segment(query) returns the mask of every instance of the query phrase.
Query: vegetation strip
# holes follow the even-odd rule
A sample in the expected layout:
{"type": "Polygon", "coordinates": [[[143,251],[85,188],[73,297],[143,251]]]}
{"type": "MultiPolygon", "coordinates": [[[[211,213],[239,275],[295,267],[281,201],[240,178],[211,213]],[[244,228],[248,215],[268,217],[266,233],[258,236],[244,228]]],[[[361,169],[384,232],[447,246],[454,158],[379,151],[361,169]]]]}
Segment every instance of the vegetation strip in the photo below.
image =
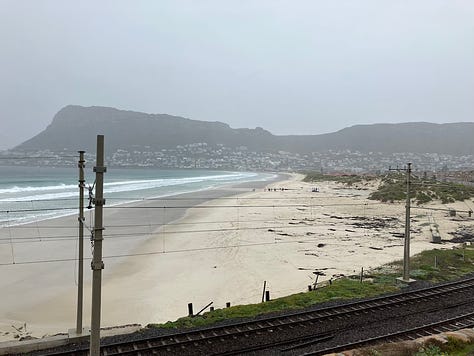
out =
{"type": "MultiPolygon", "coordinates": [[[[357,183],[366,183],[380,178],[381,182],[376,191],[369,195],[369,199],[384,202],[402,201],[406,199],[406,178],[404,173],[394,172],[381,177],[364,175],[328,175],[312,172],[307,172],[304,182],[314,182],[331,181],[351,186],[357,183]]],[[[436,200],[440,200],[443,204],[452,203],[456,201],[462,201],[467,199],[474,198],[474,187],[452,182],[436,180],[436,177],[418,177],[413,175],[411,178],[410,187],[411,193],[414,200],[418,205],[427,203],[436,200]]]]}

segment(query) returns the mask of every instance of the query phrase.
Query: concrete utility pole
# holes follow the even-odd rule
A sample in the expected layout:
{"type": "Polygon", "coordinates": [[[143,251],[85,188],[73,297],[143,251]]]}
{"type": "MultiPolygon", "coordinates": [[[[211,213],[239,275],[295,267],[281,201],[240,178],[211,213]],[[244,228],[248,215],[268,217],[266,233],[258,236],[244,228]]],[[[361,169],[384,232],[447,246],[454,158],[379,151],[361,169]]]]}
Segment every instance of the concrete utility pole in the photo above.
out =
{"type": "Polygon", "coordinates": [[[104,264],[102,260],[103,222],[103,206],[105,203],[103,196],[103,176],[106,171],[104,164],[104,135],[97,135],[97,150],[96,165],[93,170],[96,174],[96,189],[94,201],[95,209],[95,221],[93,233],[93,258],[91,264],[91,268],[93,272],[92,279],[92,301],[91,324],[90,347],[90,356],[100,356],[100,324],[101,302],[101,281],[102,271],[104,264]]]}
{"type": "Polygon", "coordinates": [[[79,159],[78,163],[79,173],[79,186],[79,215],[78,219],[79,223],[79,240],[78,273],[78,285],[77,308],[77,313],[76,334],[80,335],[82,332],[83,306],[83,254],[84,220],[84,189],[85,185],[84,172],[85,164],[84,155],[84,151],[79,151],[79,159]]]}
{"type": "Polygon", "coordinates": [[[402,171],[406,171],[406,206],[405,223],[404,246],[403,274],[403,276],[400,280],[406,283],[414,281],[410,279],[410,217],[410,210],[411,204],[410,187],[411,167],[411,163],[407,163],[407,167],[402,169],[400,168],[393,169],[389,168],[389,170],[402,171]]]}
{"type": "Polygon", "coordinates": [[[403,280],[408,282],[410,279],[410,268],[409,264],[410,254],[410,205],[411,201],[410,192],[410,185],[411,167],[411,163],[407,163],[406,174],[406,185],[407,183],[406,192],[406,206],[405,229],[404,252],[404,261],[403,280]]]}

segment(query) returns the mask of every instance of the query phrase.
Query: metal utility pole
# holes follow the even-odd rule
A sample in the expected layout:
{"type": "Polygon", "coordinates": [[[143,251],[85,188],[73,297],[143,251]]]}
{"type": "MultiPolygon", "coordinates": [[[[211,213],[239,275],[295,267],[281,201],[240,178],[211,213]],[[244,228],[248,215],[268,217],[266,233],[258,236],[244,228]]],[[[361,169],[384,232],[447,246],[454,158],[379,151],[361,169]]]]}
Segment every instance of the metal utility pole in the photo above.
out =
{"type": "Polygon", "coordinates": [[[90,356],[100,356],[100,324],[101,302],[101,283],[102,271],[104,264],[102,260],[103,222],[103,206],[105,203],[103,196],[103,176],[106,171],[104,164],[104,135],[97,135],[97,148],[96,165],[93,170],[96,174],[96,189],[94,201],[95,208],[94,211],[95,220],[93,234],[93,258],[91,264],[92,274],[92,301],[91,324],[90,347],[90,356]]]}
{"type": "Polygon", "coordinates": [[[85,164],[84,155],[84,151],[79,151],[79,159],[78,163],[79,173],[79,186],[79,215],[78,219],[79,223],[79,245],[78,268],[78,286],[77,307],[77,311],[76,334],[80,335],[82,332],[83,306],[83,254],[84,220],[84,189],[85,185],[84,172],[85,164]]]}
{"type": "Polygon", "coordinates": [[[406,171],[406,206],[405,223],[404,246],[403,274],[402,281],[405,282],[410,282],[410,267],[409,263],[410,255],[410,210],[411,204],[410,187],[411,167],[411,163],[407,163],[407,167],[402,169],[400,168],[393,169],[389,168],[389,170],[402,171],[406,171]]]}

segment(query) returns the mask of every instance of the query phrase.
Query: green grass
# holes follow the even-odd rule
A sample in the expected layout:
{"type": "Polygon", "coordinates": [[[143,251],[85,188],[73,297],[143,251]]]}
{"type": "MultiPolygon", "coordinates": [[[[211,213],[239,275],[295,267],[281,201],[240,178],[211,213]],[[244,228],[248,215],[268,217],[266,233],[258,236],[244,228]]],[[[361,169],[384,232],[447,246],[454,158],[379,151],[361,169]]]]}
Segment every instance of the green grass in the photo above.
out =
{"type": "Polygon", "coordinates": [[[448,342],[440,347],[441,350],[445,352],[449,355],[465,355],[469,354],[470,351],[472,356],[473,354],[474,356],[474,344],[467,343],[455,338],[451,337],[448,336],[448,342]]]}
{"type": "MultiPolygon", "coordinates": [[[[425,251],[410,258],[410,277],[417,280],[422,280],[434,283],[444,282],[457,279],[469,273],[474,272],[474,249],[469,247],[465,249],[460,248],[453,250],[447,250],[437,249],[425,251]]],[[[399,260],[375,269],[365,276],[374,278],[374,283],[380,283],[382,282],[386,284],[395,283],[396,278],[400,276],[403,270],[403,262],[399,260]]]]}
{"type": "Polygon", "coordinates": [[[469,355],[474,356],[474,343],[465,342],[455,338],[448,336],[447,338],[447,342],[443,344],[440,340],[432,339],[428,340],[425,344],[414,356],[454,356],[464,356],[469,355]]]}
{"type": "Polygon", "coordinates": [[[435,345],[428,345],[421,348],[420,349],[414,356],[448,356],[448,354],[442,351],[440,347],[435,345]]]}
{"type": "Polygon", "coordinates": [[[335,281],[330,285],[318,289],[314,291],[300,293],[276,299],[263,303],[236,306],[223,309],[217,309],[199,316],[191,317],[184,317],[172,322],[168,322],[164,324],[158,324],[153,326],[168,328],[175,328],[201,326],[214,324],[223,320],[245,318],[252,317],[263,314],[287,310],[295,310],[304,308],[316,304],[333,300],[353,299],[373,296],[393,291],[397,289],[393,284],[392,286],[382,283],[361,283],[356,279],[343,278],[335,281]]]}
{"type": "MultiPolygon", "coordinates": [[[[417,204],[424,204],[434,200],[440,200],[444,204],[466,200],[474,197],[474,187],[464,185],[450,182],[441,182],[433,180],[423,180],[416,177],[411,177],[411,195],[417,204]]],[[[397,172],[389,175],[382,179],[382,183],[377,190],[370,195],[369,199],[385,202],[389,202],[400,201],[406,199],[406,177],[404,173],[397,172]]],[[[331,175],[314,172],[305,172],[306,175],[304,179],[305,182],[312,182],[331,181],[341,183],[350,186],[356,183],[361,183],[377,179],[377,177],[360,175],[331,175]]]]}
{"type": "Polygon", "coordinates": [[[453,356],[474,356],[474,344],[467,344],[463,345],[458,347],[460,348],[452,350],[449,353],[448,351],[448,355],[453,356]]]}
{"type": "MultiPolygon", "coordinates": [[[[449,182],[441,182],[430,180],[423,180],[415,177],[411,177],[410,194],[417,204],[424,204],[434,200],[440,200],[444,204],[451,203],[457,201],[462,201],[474,197],[474,187],[466,186],[461,184],[449,182]]],[[[406,179],[405,174],[393,173],[383,179],[381,184],[376,191],[370,194],[369,199],[385,202],[389,202],[398,201],[406,199],[406,179]]]]}
{"type": "MultiPolygon", "coordinates": [[[[229,319],[251,318],[259,315],[288,310],[296,310],[308,307],[315,304],[337,300],[348,300],[352,299],[370,297],[398,290],[401,286],[397,283],[396,278],[401,276],[403,263],[399,260],[364,273],[364,283],[360,283],[357,276],[343,278],[333,281],[333,283],[310,292],[304,292],[276,299],[268,302],[255,304],[234,306],[229,308],[219,309],[193,317],[184,317],[172,322],[161,324],[150,324],[149,327],[172,328],[184,328],[211,325],[229,319]]],[[[463,257],[463,248],[452,250],[435,250],[425,251],[411,258],[410,264],[411,268],[411,277],[419,280],[423,280],[435,283],[454,280],[468,273],[474,272],[474,248],[465,248],[463,257]]]]}
{"type": "Polygon", "coordinates": [[[456,279],[468,273],[473,272],[474,268],[474,250],[470,248],[466,248],[464,251],[464,259],[463,256],[463,249],[450,250],[434,250],[426,251],[421,254],[414,256],[411,260],[412,265],[411,270],[419,274],[418,278],[413,275],[414,278],[430,281],[434,283],[447,281],[456,279]],[[436,267],[435,266],[435,259],[437,260],[436,267]]]}
{"type": "MultiPolygon", "coordinates": [[[[422,179],[415,177],[411,177],[411,187],[410,185],[411,196],[418,205],[427,203],[434,200],[440,200],[444,204],[474,198],[474,187],[468,186],[461,184],[449,182],[441,182],[434,180],[422,179]]],[[[389,175],[383,178],[381,183],[377,190],[369,195],[369,199],[387,202],[401,201],[406,199],[406,174],[397,172],[389,175]]],[[[303,181],[312,183],[313,182],[331,181],[341,183],[350,186],[354,184],[367,182],[378,178],[373,176],[357,175],[332,175],[315,172],[305,172],[305,177],[303,181]]]]}
{"type": "Polygon", "coordinates": [[[362,356],[402,355],[411,356],[474,356],[474,344],[468,343],[448,336],[446,344],[437,339],[428,339],[421,348],[413,344],[399,343],[392,343],[384,344],[372,347],[368,347],[358,350],[356,354],[362,356]]]}

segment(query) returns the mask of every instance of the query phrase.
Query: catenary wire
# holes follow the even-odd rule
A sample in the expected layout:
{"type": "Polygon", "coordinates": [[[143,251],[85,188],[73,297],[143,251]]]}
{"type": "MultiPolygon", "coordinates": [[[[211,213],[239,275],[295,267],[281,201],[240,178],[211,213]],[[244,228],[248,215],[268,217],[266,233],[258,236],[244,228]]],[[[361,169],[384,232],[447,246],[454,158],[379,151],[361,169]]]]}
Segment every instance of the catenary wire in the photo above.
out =
{"type": "MultiPolygon", "coordinates": [[[[124,254],[108,255],[101,257],[104,259],[123,258],[130,257],[135,257],[157,255],[171,254],[175,253],[196,252],[206,251],[227,249],[234,248],[247,247],[271,245],[279,245],[286,244],[301,243],[318,241],[320,240],[314,239],[301,239],[293,241],[276,241],[256,243],[238,244],[222,246],[202,247],[198,248],[182,249],[162,251],[152,251],[148,252],[124,254]]],[[[67,262],[71,262],[78,259],[76,258],[64,258],[60,259],[52,259],[29,261],[25,261],[6,263],[0,263],[0,266],[18,265],[35,264],[44,263],[67,262]]],[[[93,258],[87,257],[86,260],[90,260],[93,258]]]]}
{"type": "MultiPolygon", "coordinates": [[[[289,225],[272,225],[256,227],[243,227],[241,226],[229,228],[203,229],[184,230],[176,231],[166,231],[167,234],[188,234],[197,233],[220,232],[240,231],[259,230],[264,230],[268,229],[275,230],[269,232],[278,232],[277,229],[284,229],[305,228],[309,229],[313,228],[333,226],[329,224],[293,224],[289,225]]],[[[147,232],[119,233],[109,233],[111,234],[104,233],[103,238],[122,238],[144,236],[148,236],[154,234],[163,234],[163,231],[158,231],[153,233],[147,232]]],[[[58,236],[43,237],[41,242],[62,241],[74,240],[77,239],[77,235],[56,235],[58,236]]],[[[14,243],[24,243],[21,241],[30,242],[40,242],[35,235],[30,237],[13,237],[14,243]]],[[[0,241],[10,241],[10,238],[0,238],[0,241]]],[[[169,224],[165,224],[157,226],[170,226],[169,224]]],[[[252,219],[245,222],[254,222],[252,219]]],[[[149,225],[142,225],[142,227],[146,227],[149,225]]],[[[231,222],[236,224],[236,221],[231,222]]]]}
{"type": "MultiPolygon", "coordinates": [[[[280,208],[301,207],[308,208],[312,206],[319,207],[344,206],[356,206],[365,204],[366,205],[375,205],[388,204],[381,202],[376,202],[372,203],[348,203],[326,204],[315,204],[311,203],[301,204],[271,205],[191,205],[169,206],[161,205],[163,206],[125,206],[121,205],[107,206],[102,207],[109,210],[112,209],[186,209],[192,209],[227,208],[272,208],[276,207],[280,208]]],[[[18,209],[0,210],[0,213],[15,213],[32,212],[55,211],[77,210],[77,207],[68,207],[56,208],[50,207],[52,208],[23,209],[18,209]]]]}

